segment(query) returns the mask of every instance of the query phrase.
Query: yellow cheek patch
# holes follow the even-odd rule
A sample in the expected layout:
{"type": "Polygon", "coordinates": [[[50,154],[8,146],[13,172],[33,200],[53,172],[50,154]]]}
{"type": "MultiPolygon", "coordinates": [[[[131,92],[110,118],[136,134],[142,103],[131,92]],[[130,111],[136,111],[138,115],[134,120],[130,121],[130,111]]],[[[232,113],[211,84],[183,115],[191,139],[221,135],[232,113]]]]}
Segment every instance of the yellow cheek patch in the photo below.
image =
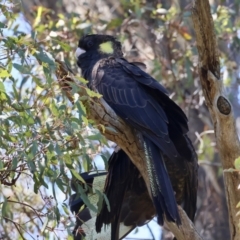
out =
{"type": "Polygon", "coordinates": [[[106,42],[105,42],[101,44],[100,44],[99,48],[102,53],[108,54],[112,54],[114,51],[112,44],[112,42],[110,41],[106,42]]]}

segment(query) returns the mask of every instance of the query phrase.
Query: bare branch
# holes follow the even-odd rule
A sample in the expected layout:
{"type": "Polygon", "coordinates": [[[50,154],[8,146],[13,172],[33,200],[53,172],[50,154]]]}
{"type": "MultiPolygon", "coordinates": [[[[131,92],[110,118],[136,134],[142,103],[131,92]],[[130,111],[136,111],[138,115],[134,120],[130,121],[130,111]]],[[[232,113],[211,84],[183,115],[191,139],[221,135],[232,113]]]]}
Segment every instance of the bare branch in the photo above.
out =
{"type": "Polygon", "coordinates": [[[147,227],[152,237],[152,240],[156,240],[153,233],[151,228],[150,228],[149,224],[146,224],[147,227]]]}
{"type": "Polygon", "coordinates": [[[10,222],[13,223],[17,230],[19,234],[22,238],[23,240],[27,240],[26,239],[23,235],[20,229],[21,228],[22,228],[20,224],[6,217],[3,217],[4,220],[5,218],[5,220],[10,222]]]}
{"type": "Polygon", "coordinates": [[[12,200],[8,199],[7,201],[13,203],[15,203],[23,205],[28,207],[33,210],[34,213],[36,214],[38,218],[41,222],[43,225],[43,222],[41,218],[41,216],[44,216],[44,214],[39,213],[35,208],[26,203],[12,200]]]}

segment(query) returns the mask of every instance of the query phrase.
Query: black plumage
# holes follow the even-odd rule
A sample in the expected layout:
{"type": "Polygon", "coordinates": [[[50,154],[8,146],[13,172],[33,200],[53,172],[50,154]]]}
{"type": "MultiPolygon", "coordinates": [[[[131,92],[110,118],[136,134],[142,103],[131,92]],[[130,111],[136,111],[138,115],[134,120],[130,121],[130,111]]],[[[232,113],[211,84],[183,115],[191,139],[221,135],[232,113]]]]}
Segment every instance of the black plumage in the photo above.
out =
{"type": "MultiPolygon", "coordinates": [[[[107,205],[104,201],[102,209],[96,221],[96,227],[99,231],[103,224],[111,224],[111,239],[118,239],[119,231],[119,224],[121,223],[127,226],[131,226],[134,228],[145,224],[157,214],[154,206],[150,197],[145,183],[140,173],[123,150],[119,149],[118,151],[113,152],[109,160],[109,167],[104,192],[107,196],[111,207],[111,213],[107,209],[107,205]]],[[[196,210],[197,184],[197,173],[198,167],[196,158],[193,162],[185,161],[183,163],[186,171],[184,172],[177,166],[165,157],[164,159],[175,194],[176,200],[179,205],[183,204],[183,208],[193,222],[196,210]]],[[[192,154],[196,157],[194,149],[189,140],[189,146],[193,152],[192,154]]]]}
{"type": "MultiPolygon", "coordinates": [[[[103,224],[111,224],[111,232],[106,232],[106,236],[105,239],[119,239],[119,235],[121,235],[121,239],[137,226],[142,226],[152,219],[156,214],[155,208],[149,195],[144,181],[140,173],[123,150],[117,148],[110,157],[109,163],[108,173],[82,173],[81,175],[91,189],[94,181],[97,182],[100,176],[106,175],[104,191],[109,201],[112,210],[109,213],[107,203],[104,202],[100,213],[97,218],[96,225],[97,229],[101,229],[103,224]],[[119,232],[121,224],[130,227],[124,232],[123,230],[119,232]]],[[[177,203],[182,204],[189,218],[193,221],[196,209],[197,177],[197,166],[196,161],[190,162],[185,162],[187,171],[184,173],[177,167],[173,165],[170,161],[165,158],[165,161],[175,194],[177,203]]],[[[83,238],[89,232],[80,231],[82,224],[92,218],[89,209],[86,207],[79,212],[80,209],[84,204],[83,200],[77,194],[73,194],[69,200],[70,210],[76,214],[76,224],[73,232],[74,236],[74,240],[82,240],[83,238]]],[[[77,188],[75,185],[80,183],[78,181],[72,184],[72,188],[75,192],[77,188]]],[[[99,185],[98,183],[94,185],[99,185]]]]}
{"type": "Polygon", "coordinates": [[[118,239],[120,223],[126,226],[132,226],[131,230],[137,226],[141,226],[151,219],[156,215],[154,207],[148,193],[146,185],[143,179],[138,170],[130,160],[126,153],[123,150],[119,149],[114,151],[109,160],[109,165],[107,177],[105,184],[104,193],[106,194],[110,204],[111,209],[110,213],[107,209],[107,204],[104,202],[100,213],[97,218],[96,224],[96,228],[97,232],[101,230],[103,224],[111,224],[111,239],[118,239]]]}
{"type": "MultiPolygon", "coordinates": [[[[172,186],[173,185],[175,192],[180,191],[183,196],[186,195],[186,191],[190,188],[190,202],[196,202],[196,193],[197,179],[196,174],[197,164],[196,155],[191,143],[186,134],[188,131],[187,119],[181,108],[177,105],[168,97],[166,89],[159,83],[136,65],[127,61],[123,56],[121,49],[121,45],[114,37],[106,35],[89,35],[79,40],[79,47],[77,51],[77,64],[81,68],[84,79],[89,80],[89,88],[97,91],[102,94],[104,99],[116,113],[120,117],[126,121],[129,125],[137,130],[141,133],[143,141],[148,170],[148,175],[151,187],[151,197],[157,213],[159,224],[163,224],[163,215],[165,215],[168,221],[172,221],[177,224],[181,224],[172,186]],[[168,176],[172,177],[172,184],[168,176]],[[191,189],[193,185],[195,190],[191,189]]],[[[111,214],[106,213],[106,216],[99,220],[101,216],[97,219],[97,230],[99,232],[103,223],[108,223],[108,218],[111,214]]],[[[191,213],[188,208],[192,219],[195,212],[195,208],[191,213]]]]}
{"type": "MultiPolygon", "coordinates": [[[[148,193],[145,183],[138,170],[132,163],[127,155],[123,150],[119,149],[114,151],[109,160],[109,166],[107,174],[105,173],[94,173],[90,172],[81,174],[82,177],[86,182],[90,190],[94,184],[99,186],[98,180],[100,176],[106,175],[105,186],[104,191],[108,198],[111,208],[111,212],[109,212],[106,202],[103,202],[102,210],[98,217],[97,224],[101,228],[102,223],[109,224],[111,223],[111,232],[105,232],[106,236],[105,239],[119,239],[120,224],[130,227],[120,231],[121,239],[137,226],[142,226],[156,215],[154,207],[148,193]]],[[[69,205],[72,212],[76,214],[76,224],[73,233],[75,240],[81,240],[89,234],[81,228],[84,223],[88,224],[88,221],[93,217],[86,206],[80,211],[79,211],[84,205],[83,200],[75,193],[69,198],[69,205]]],[[[72,184],[72,188],[75,192],[77,189],[76,184],[82,184],[77,181],[72,184]]],[[[95,195],[90,194],[88,197],[91,199],[95,195]]]]}

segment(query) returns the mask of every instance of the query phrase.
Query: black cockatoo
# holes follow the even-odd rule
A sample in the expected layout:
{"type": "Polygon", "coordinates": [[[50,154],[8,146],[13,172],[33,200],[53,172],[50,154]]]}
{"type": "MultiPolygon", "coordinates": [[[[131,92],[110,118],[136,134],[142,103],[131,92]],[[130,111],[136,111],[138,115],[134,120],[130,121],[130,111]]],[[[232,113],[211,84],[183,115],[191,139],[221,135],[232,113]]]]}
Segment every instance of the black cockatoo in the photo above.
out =
{"type": "MultiPolygon", "coordinates": [[[[196,200],[197,176],[197,157],[191,142],[187,136],[188,129],[187,118],[181,108],[170,99],[166,90],[162,85],[135,64],[131,63],[124,59],[120,43],[113,36],[105,35],[88,35],[80,39],[76,53],[78,66],[81,68],[83,77],[89,81],[88,86],[93,90],[98,91],[109,105],[116,113],[120,117],[130,126],[134,128],[142,136],[149,179],[151,187],[151,196],[158,220],[159,225],[163,225],[165,215],[167,220],[174,222],[178,225],[181,223],[173,188],[176,192],[179,188],[182,201],[186,192],[193,191],[190,199],[185,200],[189,202],[189,216],[192,220],[195,214],[196,200]],[[172,184],[168,176],[172,177],[172,184]]],[[[108,224],[119,219],[112,219],[113,209],[111,213],[102,210],[96,221],[96,229],[99,233],[103,224],[108,224]]],[[[112,240],[117,239],[112,236],[112,240]]]]}

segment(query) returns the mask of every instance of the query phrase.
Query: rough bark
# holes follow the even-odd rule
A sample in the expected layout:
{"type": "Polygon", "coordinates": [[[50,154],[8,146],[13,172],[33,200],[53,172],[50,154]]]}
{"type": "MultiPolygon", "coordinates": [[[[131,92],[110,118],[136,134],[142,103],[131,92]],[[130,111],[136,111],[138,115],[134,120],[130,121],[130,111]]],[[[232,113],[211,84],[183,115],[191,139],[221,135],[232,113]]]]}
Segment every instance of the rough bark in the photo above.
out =
{"type": "MultiPolygon", "coordinates": [[[[240,156],[240,147],[232,108],[230,103],[224,95],[224,91],[223,84],[220,78],[220,68],[219,57],[214,30],[213,22],[210,10],[210,6],[208,0],[196,0],[193,7],[192,16],[196,33],[196,38],[199,55],[199,72],[200,80],[205,98],[206,104],[209,110],[213,122],[216,140],[222,164],[223,169],[227,170],[234,167],[234,160],[240,156]]],[[[229,217],[231,237],[232,240],[240,240],[240,233],[239,216],[236,216],[236,206],[240,199],[240,192],[238,189],[240,182],[239,173],[224,171],[225,190],[229,212],[229,217]]]]}

